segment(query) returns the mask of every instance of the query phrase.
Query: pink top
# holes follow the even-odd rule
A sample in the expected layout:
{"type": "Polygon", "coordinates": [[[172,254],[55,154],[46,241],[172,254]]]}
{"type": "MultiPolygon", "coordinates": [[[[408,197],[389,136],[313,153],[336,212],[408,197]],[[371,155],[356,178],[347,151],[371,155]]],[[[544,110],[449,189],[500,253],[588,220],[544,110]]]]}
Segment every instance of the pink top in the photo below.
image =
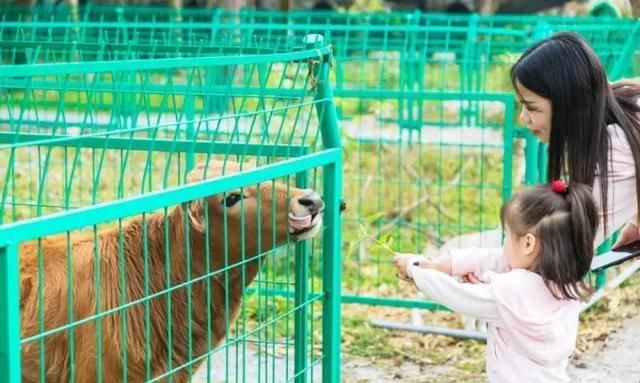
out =
{"type": "Polygon", "coordinates": [[[487,353],[487,374],[490,382],[570,382],[567,370],[568,361],[575,347],[579,320],[580,302],[573,300],[559,300],[555,299],[539,275],[524,269],[510,269],[501,249],[488,249],[473,248],[461,250],[450,250],[452,274],[458,276],[472,272],[484,282],[480,284],[461,283],[454,277],[432,269],[425,269],[409,264],[407,274],[412,277],[418,289],[429,298],[459,313],[486,320],[488,324],[487,353]]]}

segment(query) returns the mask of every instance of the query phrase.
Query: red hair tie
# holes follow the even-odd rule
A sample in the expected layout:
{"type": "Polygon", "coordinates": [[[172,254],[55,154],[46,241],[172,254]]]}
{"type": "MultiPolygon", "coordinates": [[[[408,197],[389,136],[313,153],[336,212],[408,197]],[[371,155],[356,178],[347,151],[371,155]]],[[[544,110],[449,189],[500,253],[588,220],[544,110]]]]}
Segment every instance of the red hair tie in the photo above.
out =
{"type": "Polygon", "coordinates": [[[556,180],[552,182],[552,190],[557,193],[564,194],[568,192],[569,187],[564,181],[560,180],[556,180]]]}

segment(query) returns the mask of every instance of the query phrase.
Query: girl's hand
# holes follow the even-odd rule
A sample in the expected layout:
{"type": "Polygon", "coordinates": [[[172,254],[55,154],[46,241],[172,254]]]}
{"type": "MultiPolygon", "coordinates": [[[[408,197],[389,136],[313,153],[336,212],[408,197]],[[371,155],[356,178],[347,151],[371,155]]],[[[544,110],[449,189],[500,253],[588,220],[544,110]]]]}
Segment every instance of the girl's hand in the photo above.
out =
{"type": "Polygon", "coordinates": [[[470,272],[462,276],[461,278],[463,281],[463,282],[475,284],[483,283],[474,273],[470,272]]]}
{"type": "Polygon", "coordinates": [[[401,279],[405,281],[411,282],[413,280],[408,276],[407,271],[408,265],[417,261],[420,257],[414,254],[406,254],[398,253],[394,258],[394,265],[397,269],[396,276],[401,279]]]}
{"type": "Polygon", "coordinates": [[[622,230],[618,239],[612,247],[613,251],[614,250],[624,245],[640,240],[640,231],[637,225],[632,222],[628,222],[622,230]]]}
{"type": "Polygon", "coordinates": [[[432,260],[425,257],[414,254],[406,254],[398,253],[394,258],[395,265],[398,270],[397,276],[401,279],[407,281],[413,281],[407,274],[407,269],[410,264],[418,267],[438,270],[451,276],[451,267],[449,259],[437,260],[432,260]]]}

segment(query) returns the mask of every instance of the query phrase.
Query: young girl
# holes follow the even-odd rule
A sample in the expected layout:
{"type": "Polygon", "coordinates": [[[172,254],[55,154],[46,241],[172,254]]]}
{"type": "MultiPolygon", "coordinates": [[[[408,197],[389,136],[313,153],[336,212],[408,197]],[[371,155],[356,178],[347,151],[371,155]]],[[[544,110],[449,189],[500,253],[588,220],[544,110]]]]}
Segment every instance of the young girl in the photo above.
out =
{"type": "Polygon", "coordinates": [[[591,289],[582,281],[589,270],[594,253],[593,242],[598,223],[598,212],[590,187],[580,184],[567,185],[560,181],[528,188],[510,199],[501,209],[501,219],[505,234],[505,241],[502,249],[477,249],[454,250],[436,260],[429,260],[413,255],[397,255],[394,259],[400,278],[415,283],[416,287],[429,298],[457,312],[486,320],[489,324],[487,344],[487,373],[490,382],[570,382],[566,369],[576,341],[581,299],[586,299],[591,289]],[[460,283],[454,276],[466,276],[471,283],[460,283]]]}

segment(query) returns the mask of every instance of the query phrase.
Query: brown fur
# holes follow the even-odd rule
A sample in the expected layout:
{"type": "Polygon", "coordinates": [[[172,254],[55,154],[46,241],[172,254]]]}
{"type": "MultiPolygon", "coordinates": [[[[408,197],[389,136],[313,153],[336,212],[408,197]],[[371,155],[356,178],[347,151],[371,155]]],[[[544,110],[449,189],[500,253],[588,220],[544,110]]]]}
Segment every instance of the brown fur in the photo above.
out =
{"type": "MultiPolygon", "coordinates": [[[[184,286],[173,291],[169,309],[167,293],[148,301],[149,337],[145,335],[145,304],[141,303],[103,317],[100,321],[90,320],[74,328],[74,355],[75,381],[81,383],[97,381],[98,339],[101,345],[103,382],[115,383],[123,381],[124,365],[123,354],[126,354],[126,373],[128,382],[142,382],[181,367],[190,360],[206,353],[211,348],[207,343],[207,314],[211,321],[211,346],[218,345],[224,339],[226,318],[230,324],[238,312],[244,287],[252,282],[258,271],[258,263],[255,259],[242,267],[232,267],[225,282],[225,272],[210,278],[211,305],[207,308],[207,281],[191,284],[191,321],[189,321],[188,290],[184,286]],[[123,352],[123,316],[126,321],[126,352],[123,352]],[[171,317],[171,350],[168,343],[168,313],[171,317]],[[145,361],[148,356],[150,369],[148,377],[145,361]],[[189,338],[193,349],[189,354],[189,338]],[[225,301],[230,311],[225,313],[225,301]],[[98,324],[101,334],[98,338],[98,324]]],[[[145,297],[144,228],[142,217],[122,224],[122,237],[118,226],[99,232],[97,242],[92,234],[72,236],[69,243],[65,235],[23,244],[20,249],[20,267],[22,338],[31,337],[41,333],[38,280],[39,248],[42,248],[44,331],[56,329],[70,322],[90,318],[96,314],[95,270],[98,264],[100,271],[100,311],[122,307],[121,294],[126,293],[126,303],[145,297]],[[69,317],[67,250],[68,244],[71,250],[72,269],[73,319],[69,317]],[[126,286],[121,283],[121,241],[126,286]]],[[[204,219],[204,204],[209,206],[210,270],[220,270],[224,265],[224,243],[222,196],[212,196],[208,200],[191,202],[187,212],[180,206],[169,209],[167,215],[160,213],[146,217],[149,290],[150,294],[167,289],[165,251],[169,249],[171,271],[170,276],[171,286],[188,281],[188,265],[192,279],[206,274],[204,219]],[[188,241],[191,251],[189,263],[185,249],[188,241]],[[168,236],[168,249],[165,244],[165,229],[168,236]]],[[[70,378],[71,353],[69,340],[72,334],[67,330],[44,337],[46,381],[50,383],[67,383],[70,378]]],[[[290,210],[307,209],[297,202],[310,191],[275,184],[276,214],[276,243],[285,244],[289,228],[287,215],[290,210]]],[[[245,188],[245,258],[249,259],[257,254],[257,190],[256,186],[245,188]]],[[[273,248],[272,215],[272,183],[260,184],[261,214],[261,252],[273,248]]],[[[241,210],[240,203],[227,209],[228,257],[230,266],[241,260],[241,210]]],[[[40,378],[40,342],[35,341],[24,344],[22,350],[22,376],[25,383],[38,382],[40,378]]],[[[173,375],[172,381],[178,383],[187,382],[187,368],[182,368],[173,375]]],[[[220,163],[208,167],[208,178],[220,174],[220,163]]],[[[200,180],[204,167],[199,167],[190,174],[191,181],[200,180]]],[[[200,363],[192,365],[194,372],[200,363]]]]}

